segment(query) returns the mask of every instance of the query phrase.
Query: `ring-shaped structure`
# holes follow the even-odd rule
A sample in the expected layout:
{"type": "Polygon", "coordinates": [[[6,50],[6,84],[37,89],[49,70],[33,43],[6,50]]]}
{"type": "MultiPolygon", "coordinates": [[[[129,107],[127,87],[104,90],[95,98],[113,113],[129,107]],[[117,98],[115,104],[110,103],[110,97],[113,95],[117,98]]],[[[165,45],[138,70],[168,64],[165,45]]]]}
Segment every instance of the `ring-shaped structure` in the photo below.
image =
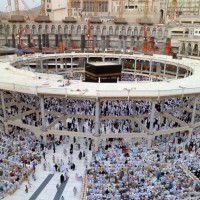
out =
{"type": "Polygon", "coordinates": [[[37,95],[66,97],[70,98],[97,99],[127,99],[127,91],[128,91],[129,99],[156,99],[174,97],[181,97],[191,95],[196,95],[200,94],[200,61],[184,58],[181,60],[174,59],[170,56],[158,55],[148,56],[150,55],[137,55],[139,54],[131,55],[124,54],[84,53],[71,53],[69,54],[63,54],[35,55],[15,58],[9,57],[9,59],[1,59],[0,66],[0,89],[25,93],[37,95]],[[184,68],[192,74],[186,78],[176,79],[171,79],[160,82],[136,82],[138,81],[130,82],[106,83],[93,83],[71,80],[69,84],[61,88],[61,83],[65,79],[60,75],[55,75],[40,73],[36,73],[15,68],[15,66],[48,59],[65,58],[67,57],[71,58],[80,57],[88,58],[93,57],[111,58],[126,59],[141,60],[173,65],[184,68]],[[128,90],[124,90],[125,87],[128,90]]]}

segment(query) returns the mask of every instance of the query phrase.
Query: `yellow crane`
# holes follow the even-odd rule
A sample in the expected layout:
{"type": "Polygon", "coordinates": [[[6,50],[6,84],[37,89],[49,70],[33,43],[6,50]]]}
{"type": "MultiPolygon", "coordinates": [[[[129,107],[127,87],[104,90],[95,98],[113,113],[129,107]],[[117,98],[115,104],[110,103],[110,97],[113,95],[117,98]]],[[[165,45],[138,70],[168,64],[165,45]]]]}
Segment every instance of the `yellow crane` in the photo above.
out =
{"type": "Polygon", "coordinates": [[[45,0],[41,0],[41,11],[40,12],[42,16],[46,16],[45,9],[45,0]]]}
{"type": "Polygon", "coordinates": [[[123,18],[124,6],[124,0],[119,0],[119,11],[118,9],[119,18],[123,18]]]}
{"type": "Polygon", "coordinates": [[[144,18],[147,19],[148,18],[149,6],[149,0],[144,0],[144,18]]]}
{"type": "Polygon", "coordinates": [[[67,2],[68,16],[68,17],[72,17],[72,0],[68,0],[67,2]]]}
{"type": "Polygon", "coordinates": [[[98,8],[98,4],[97,0],[93,0],[93,8],[94,16],[97,16],[98,8]]]}
{"type": "Polygon", "coordinates": [[[16,0],[14,1],[15,5],[15,15],[19,16],[20,12],[19,11],[19,4],[18,0],[16,0]]]}
{"type": "Polygon", "coordinates": [[[172,21],[173,20],[174,20],[176,16],[176,10],[177,4],[177,0],[172,0],[171,13],[170,17],[172,21]]]}

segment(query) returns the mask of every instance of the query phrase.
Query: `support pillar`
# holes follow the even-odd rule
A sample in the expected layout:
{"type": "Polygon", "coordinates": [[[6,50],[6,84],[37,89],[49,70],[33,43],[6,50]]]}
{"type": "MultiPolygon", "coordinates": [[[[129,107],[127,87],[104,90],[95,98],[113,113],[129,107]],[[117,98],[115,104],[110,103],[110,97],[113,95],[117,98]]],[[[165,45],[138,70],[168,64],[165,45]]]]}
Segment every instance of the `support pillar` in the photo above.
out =
{"type": "Polygon", "coordinates": [[[55,58],[56,64],[56,74],[58,71],[58,61],[57,57],[55,58]]]}
{"type": "Polygon", "coordinates": [[[166,62],[164,65],[164,69],[163,78],[165,77],[166,71],[166,62]]]}
{"type": "Polygon", "coordinates": [[[1,91],[1,99],[2,105],[3,115],[4,121],[7,121],[6,109],[5,104],[3,91],[1,91]]]}
{"type": "Polygon", "coordinates": [[[193,128],[191,128],[187,131],[189,131],[188,137],[189,141],[192,139],[193,128]]]}
{"type": "Polygon", "coordinates": [[[40,60],[40,66],[42,73],[44,72],[43,61],[44,60],[40,60]]]}
{"type": "Polygon", "coordinates": [[[150,68],[149,72],[150,70],[149,75],[151,75],[152,69],[152,61],[150,61],[150,68]]]}
{"type": "Polygon", "coordinates": [[[176,77],[176,79],[178,79],[179,73],[179,67],[177,65],[176,77]]]}
{"type": "Polygon", "coordinates": [[[67,128],[67,124],[66,120],[67,116],[67,105],[66,98],[63,98],[62,101],[62,113],[64,114],[63,125],[65,129],[67,128]]]}
{"type": "Polygon", "coordinates": [[[95,134],[93,135],[98,136],[99,136],[100,130],[100,102],[97,98],[95,108],[95,134]]]}
{"type": "Polygon", "coordinates": [[[41,113],[42,121],[42,131],[46,131],[46,122],[45,117],[44,104],[44,97],[42,96],[40,100],[41,113]]]}
{"type": "Polygon", "coordinates": [[[196,109],[197,101],[197,97],[195,97],[193,107],[192,116],[191,120],[190,127],[193,127],[195,118],[196,109]]]}
{"type": "Polygon", "coordinates": [[[137,68],[136,70],[137,66],[137,59],[135,59],[135,63],[134,72],[134,77],[136,77],[136,72],[137,68]]]}
{"type": "Polygon", "coordinates": [[[149,151],[152,147],[152,135],[148,135],[147,140],[147,148],[149,151]]]}
{"type": "Polygon", "coordinates": [[[152,106],[150,116],[150,125],[149,132],[147,136],[147,148],[150,149],[151,149],[152,145],[153,131],[154,116],[155,114],[155,101],[152,101],[152,106]]]}
{"type": "Polygon", "coordinates": [[[132,108],[133,110],[133,116],[136,115],[136,101],[133,101],[133,105],[132,103],[133,107],[132,108]]]}
{"type": "Polygon", "coordinates": [[[98,151],[99,145],[99,138],[95,138],[94,143],[95,141],[95,151],[98,151]]]}
{"type": "Polygon", "coordinates": [[[8,123],[6,121],[4,124],[5,132],[8,136],[9,134],[9,130],[8,123]]]}
{"type": "Polygon", "coordinates": [[[161,102],[161,111],[163,114],[164,110],[165,99],[162,99],[161,102]]]}
{"type": "Polygon", "coordinates": [[[153,134],[153,125],[154,121],[155,109],[155,101],[152,101],[152,106],[150,116],[150,126],[149,133],[152,134],[153,134]]]}
{"type": "Polygon", "coordinates": [[[73,69],[73,57],[71,57],[71,72],[73,69]]]}

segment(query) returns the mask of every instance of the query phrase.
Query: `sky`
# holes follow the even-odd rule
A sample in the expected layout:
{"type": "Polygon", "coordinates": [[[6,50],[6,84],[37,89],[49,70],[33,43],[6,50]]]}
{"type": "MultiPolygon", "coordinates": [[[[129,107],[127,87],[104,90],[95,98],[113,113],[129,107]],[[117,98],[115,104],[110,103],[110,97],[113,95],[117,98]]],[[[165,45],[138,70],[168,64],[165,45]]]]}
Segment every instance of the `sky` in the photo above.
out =
{"type": "MultiPolygon", "coordinates": [[[[31,8],[39,6],[41,4],[41,0],[25,0],[26,3],[29,8],[31,8]]],[[[0,0],[0,11],[1,11],[5,12],[7,8],[8,2],[7,4],[7,0],[0,0]]],[[[19,2],[20,9],[23,10],[24,8],[23,3],[22,5],[21,0],[18,0],[19,2]]],[[[14,9],[14,0],[11,0],[12,8],[13,11],[14,9]]]]}

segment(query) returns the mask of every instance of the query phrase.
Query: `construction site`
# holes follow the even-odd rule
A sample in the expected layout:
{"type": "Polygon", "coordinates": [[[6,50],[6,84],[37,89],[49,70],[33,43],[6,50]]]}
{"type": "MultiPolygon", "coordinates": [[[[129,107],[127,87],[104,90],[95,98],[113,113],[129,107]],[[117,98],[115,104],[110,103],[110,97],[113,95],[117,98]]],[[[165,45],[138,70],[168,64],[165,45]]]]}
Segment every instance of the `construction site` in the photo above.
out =
{"type": "Polygon", "coordinates": [[[69,1],[48,1],[42,0],[38,17],[33,14],[26,1],[22,0],[16,0],[14,1],[8,0],[8,20],[2,19],[0,23],[0,45],[20,49],[25,53],[44,52],[71,52],[69,51],[110,52],[133,53],[133,52],[153,54],[153,53],[162,54],[170,54],[176,56],[180,56],[184,55],[188,56],[199,55],[198,41],[199,33],[198,25],[200,24],[199,9],[199,1],[173,0],[169,1],[163,0],[146,0],[142,1],[138,0],[132,1],[123,0],[101,1],[95,0],[88,2],[83,0],[79,1],[67,0],[69,1]],[[23,15],[19,12],[24,8],[19,7],[19,1],[23,4],[27,15],[23,15]],[[13,6],[16,9],[12,10],[13,6]]]}

